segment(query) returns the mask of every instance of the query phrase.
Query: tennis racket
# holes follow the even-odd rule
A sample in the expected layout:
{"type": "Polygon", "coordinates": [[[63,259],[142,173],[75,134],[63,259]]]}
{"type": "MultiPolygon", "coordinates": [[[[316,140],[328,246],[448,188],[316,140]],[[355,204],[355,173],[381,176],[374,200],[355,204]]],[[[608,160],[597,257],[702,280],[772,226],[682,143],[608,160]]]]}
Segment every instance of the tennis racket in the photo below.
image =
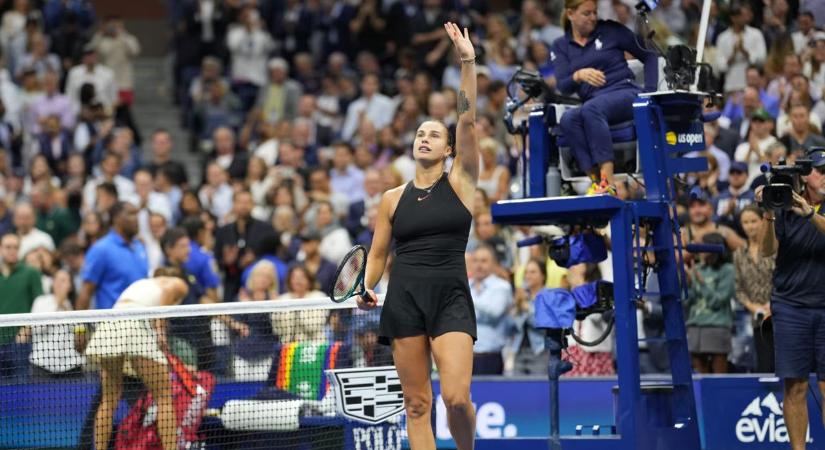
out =
{"type": "Polygon", "coordinates": [[[367,257],[367,251],[365,247],[361,245],[357,245],[351,249],[343,259],[339,265],[336,272],[335,280],[328,293],[331,300],[337,303],[343,302],[355,296],[363,296],[366,292],[364,282],[367,257]]]}

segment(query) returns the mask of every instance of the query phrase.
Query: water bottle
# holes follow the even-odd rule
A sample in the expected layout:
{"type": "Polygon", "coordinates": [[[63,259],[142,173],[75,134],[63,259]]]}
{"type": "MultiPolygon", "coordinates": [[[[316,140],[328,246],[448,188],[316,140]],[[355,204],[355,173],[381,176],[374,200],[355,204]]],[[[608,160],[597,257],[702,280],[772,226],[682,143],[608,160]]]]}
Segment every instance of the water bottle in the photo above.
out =
{"type": "Polygon", "coordinates": [[[556,197],[560,196],[561,184],[561,176],[558,168],[554,166],[550,166],[547,171],[546,178],[546,195],[549,197],[556,197]]]}

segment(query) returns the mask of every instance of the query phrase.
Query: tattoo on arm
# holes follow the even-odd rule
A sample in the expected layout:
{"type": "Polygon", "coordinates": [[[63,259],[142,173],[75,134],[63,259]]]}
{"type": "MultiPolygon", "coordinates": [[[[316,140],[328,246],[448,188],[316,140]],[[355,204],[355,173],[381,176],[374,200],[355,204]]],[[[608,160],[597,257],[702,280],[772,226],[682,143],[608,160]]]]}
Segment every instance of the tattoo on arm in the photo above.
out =
{"type": "Polygon", "coordinates": [[[459,116],[466,112],[470,110],[470,106],[469,101],[467,98],[464,90],[460,90],[457,101],[457,112],[459,116]]]}

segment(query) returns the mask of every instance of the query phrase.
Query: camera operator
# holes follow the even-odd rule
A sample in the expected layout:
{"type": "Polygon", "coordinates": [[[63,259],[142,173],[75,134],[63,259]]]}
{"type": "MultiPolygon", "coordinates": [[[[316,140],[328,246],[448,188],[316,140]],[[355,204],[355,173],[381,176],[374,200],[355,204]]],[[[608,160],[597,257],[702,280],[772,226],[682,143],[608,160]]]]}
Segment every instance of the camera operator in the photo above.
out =
{"type": "MultiPolygon", "coordinates": [[[[813,168],[810,174],[802,177],[804,189],[801,195],[794,191],[792,209],[766,213],[766,224],[772,224],[764,226],[761,250],[763,256],[776,255],[776,268],[774,272],[771,308],[774,330],[776,367],[776,375],[784,379],[784,414],[792,449],[804,449],[808,424],[806,396],[809,374],[816,371],[820,392],[825,393],[825,295],[817,281],[825,279],[825,219],[825,209],[820,208],[825,197],[825,151],[818,150],[808,154],[813,168]]],[[[759,186],[755,192],[756,202],[762,202],[764,186],[759,186]]]]}

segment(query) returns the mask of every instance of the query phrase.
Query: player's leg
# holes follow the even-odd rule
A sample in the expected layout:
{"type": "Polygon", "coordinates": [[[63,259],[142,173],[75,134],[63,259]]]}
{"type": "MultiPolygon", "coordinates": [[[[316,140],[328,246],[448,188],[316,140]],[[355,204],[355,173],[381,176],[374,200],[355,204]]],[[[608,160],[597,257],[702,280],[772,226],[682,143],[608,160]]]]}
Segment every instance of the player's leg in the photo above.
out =
{"type": "Polygon", "coordinates": [[[435,442],[431,422],[432,394],[430,374],[431,370],[430,349],[430,344],[426,335],[416,336],[392,339],[392,346],[393,357],[402,387],[407,417],[407,427],[409,443],[412,450],[435,450],[435,442]]]}
{"type": "Polygon", "coordinates": [[[177,421],[175,415],[170,379],[169,370],[167,365],[151,359],[140,357],[135,357],[130,359],[133,368],[151,393],[158,410],[158,431],[164,450],[173,450],[177,449],[176,436],[177,421]]]}
{"type": "Polygon", "coordinates": [[[95,416],[94,429],[94,448],[98,450],[107,450],[112,428],[113,418],[122,394],[123,386],[123,357],[114,357],[100,359],[101,397],[100,403],[95,416]]]}
{"type": "Polygon", "coordinates": [[[475,434],[475,411],[470,399],[470,385],[472,376],[473,354],[473,341],[471,336],[463,332],[447,332],[432,339],[431,344],[433,355],[438,368],[441,390],[441,395],[447,410],[449,428],[458,450],[472,450],[475,434]]]}
{"type": "Polygon", "coordinates": [[[807,429],[809,424],[806,395],[808,388],[808,378],[786,378],[784,381],[784,393],[783,410],[792,450],[805,450],[807,429]]]}

